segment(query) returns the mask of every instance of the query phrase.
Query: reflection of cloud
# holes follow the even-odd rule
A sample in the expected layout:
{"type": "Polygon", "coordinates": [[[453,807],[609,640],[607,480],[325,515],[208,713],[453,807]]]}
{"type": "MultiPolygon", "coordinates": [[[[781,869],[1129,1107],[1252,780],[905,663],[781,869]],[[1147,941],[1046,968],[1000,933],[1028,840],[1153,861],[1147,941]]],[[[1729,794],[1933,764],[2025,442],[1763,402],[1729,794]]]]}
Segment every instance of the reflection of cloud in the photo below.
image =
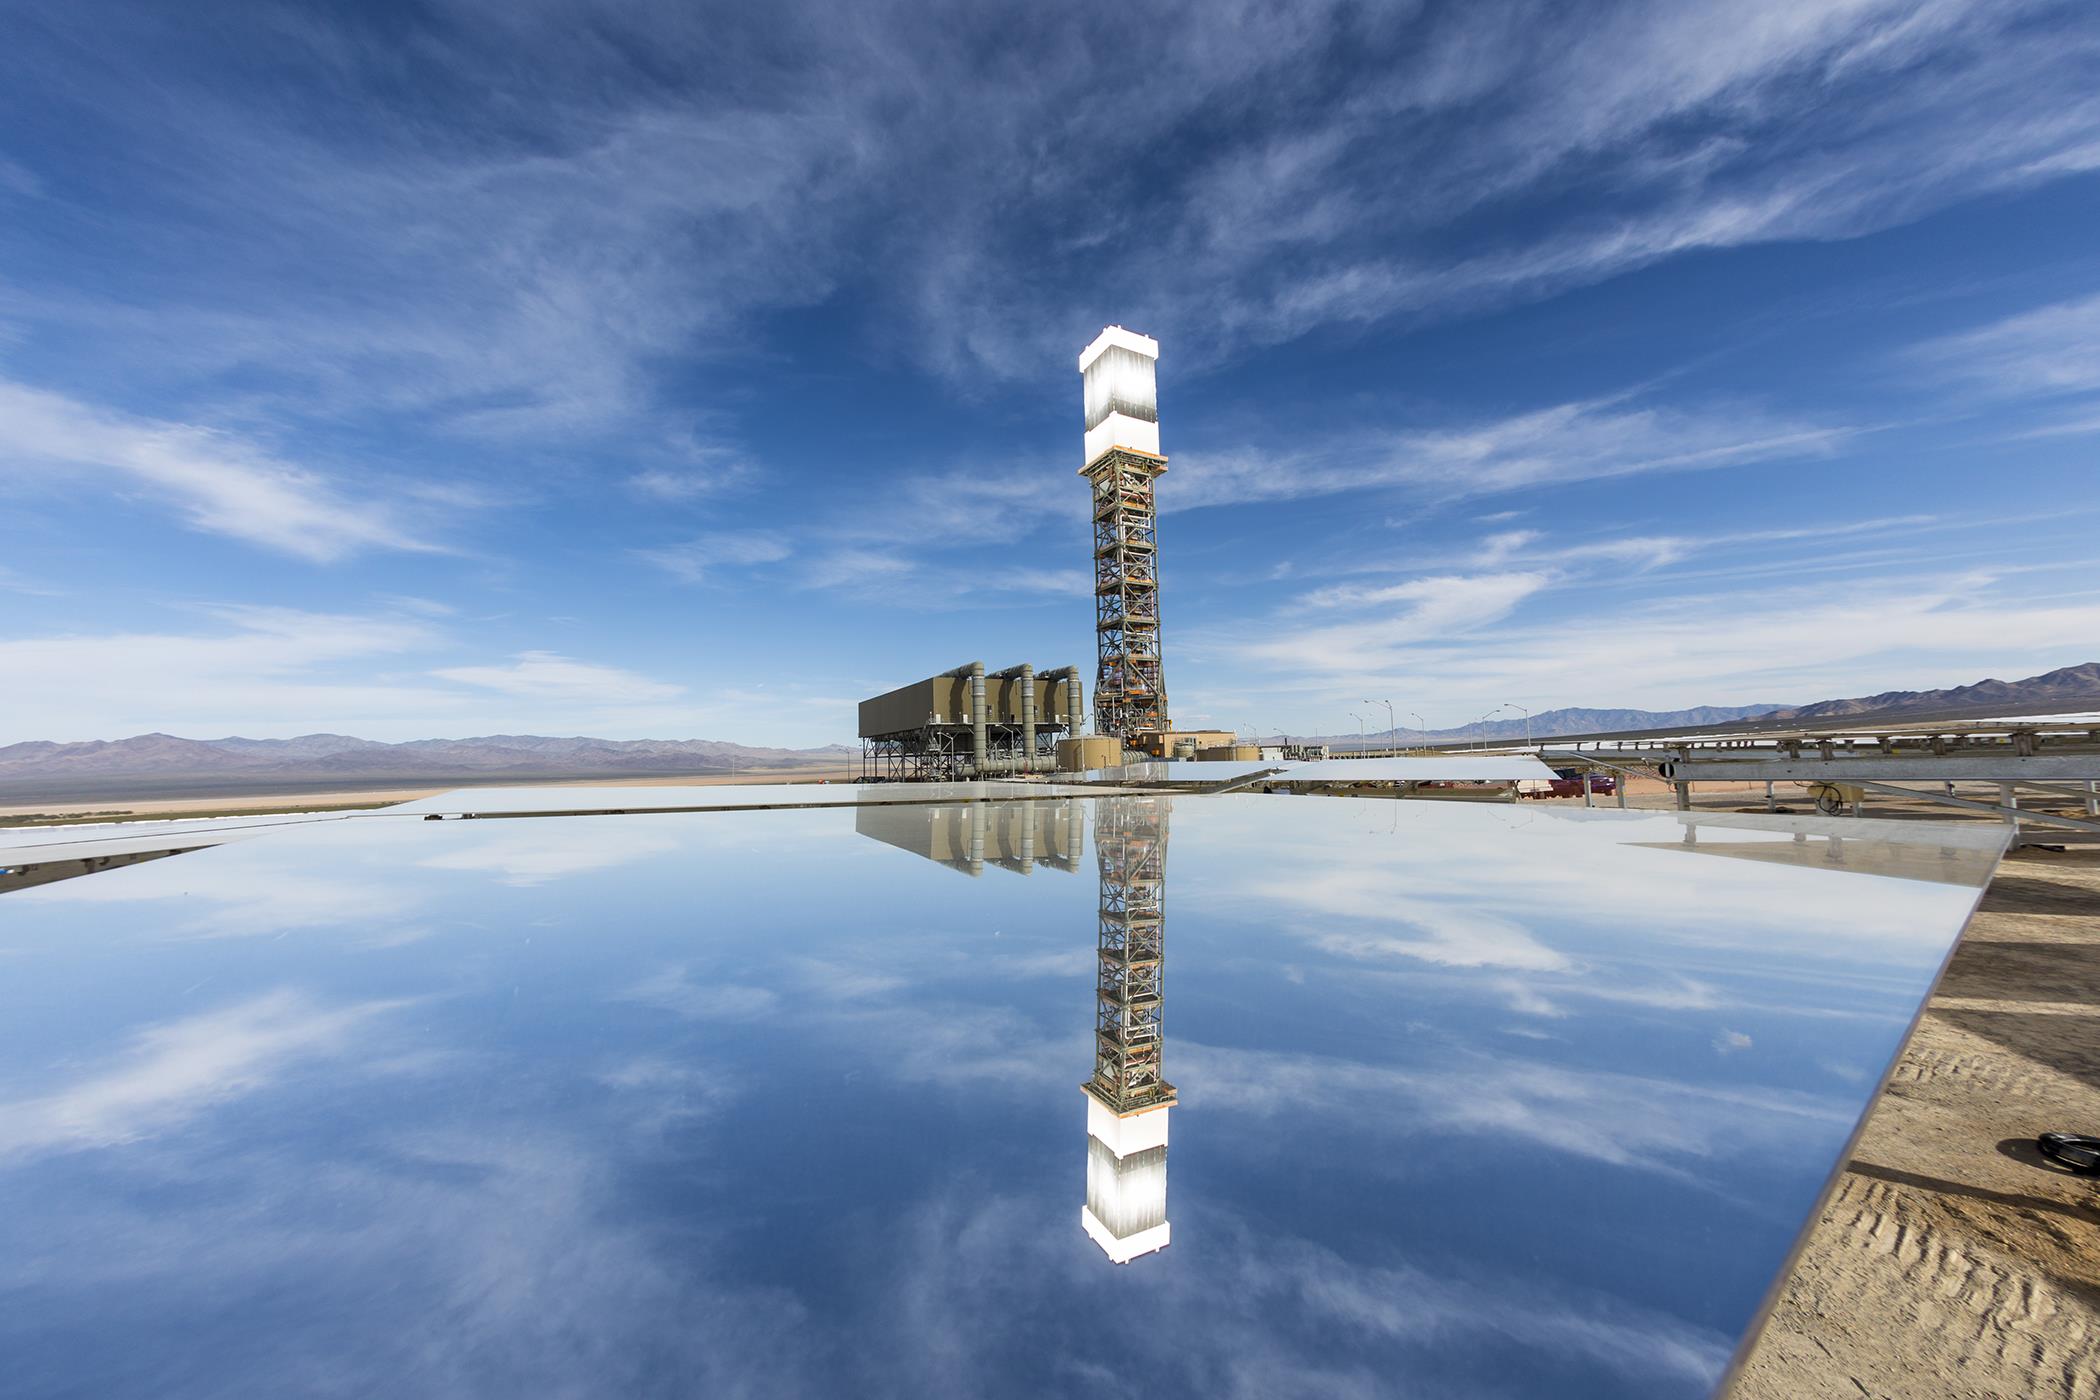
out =
{"type": "Polygon", "coordinates": [[[674,1124],[710,1117],[736,1097],[736,1091],[719,1067],[703,1069],[659,1057],[645,1056],[627,1061],[598,1076],[598,1082],[618,1091],[636,1114],[639,1127],[657,1133],[674,1124]]]}
{"type": "MultiPolygon", "coordinates": [[[[1257,866],[1215,861],[1180,896],[1181,908],[1225,911],[1257,904],[1291,937],[1358,966],[1347,974],[1419,978],[1434,976],[1428,967],[1499,970],[1496,981],[1458,975],[1438,984],[1460,998],[1490,996],[1521,1015],[1557,1016],[1614,1005],[1664,1012],[1756,1008],[1790,1016],[1903,1017],[1975,896],[1961,885],[1767,861],[1685,861],[1680,856],[1684,823],[1664,813],[1548,813],[1440,804],[1396,804],[1386,830],[1365,830],[1345,812],[1308,811],[1286,830],[1260,820],[1252,797],[1194,806],[1187,815],[1204,835],[1262,842],[1268,857],[1257,866]],[[1858,994],[1814,1001],[1771,990],[1806,971],[1858,994]]],[[[1793,832],[1771,819],[1741,818],[1716,836],[1746,850],[1791,849],[1793,832]]],[[[1858,828],[1860,839],[1935,854],[1936,837],[1883,821],[1858,828]]]]}
{"type": "Polygon", "coordinates": [[[1724,1029],[1714,1039],[1714,1046],[1717,1052],[1723,1055],[1750,1048],[1753,1044],[1752,1037],[1745,1033],[1724,1029]]]}
{"type": "Polygon", "coordinates": [[[668,834],[633,828],[623,823],[610,823],[601,828],[573,821],[561,823],[521,824],[529,828],[423,859],[417,864],[432,869],[488,872],[500,876],[506,885],[532,887],[577,874],[611,867],[676,849],[677,845],[668,834]]]}
{"type": "Polygon", "coordinates": [[[1032,1198],[994,1196],[967,1203],[941,1195],[910,1210],[890,1246],[892,1266],[860,1281],[870,1315],[866,1336],[885,1394],[946,1395],[1114,1390],[1228,1397],[1389,1394],[1396,1378],[1446,1372],[1456,1358],[1525,1351],[1584,1393],[1702,1393],[1717,1380],[1730,1354],[1728,1338],[1603,1294],[1524,1276],[1420,1269],[1395,1259],[1367,1260],[1256,1225],[1212,1202],[1184,1205],[1192,1236],[1203,1239],[1203,1268],[1160,1268],[1101,1289],[1101,1264],[1066,1213],[1032,1198]],[[1103,1312],[1137,1305],[1177,1347],[1126,1349],[1095,1359],[1064,1348],[1046,1356],[1037,1344],[1041,1329],[1011,1325],[1040,1311],[1045,1287],[1062,1296],[1097,1299],[1103,1312]]]}
{"type": "Polygon", "coordinates": [[[908,985],[904,978],[838,962],[812,958],[803,958],[795,960],[802,979],[814,995],[835,1000],[848,1000],[879,996],[908,985]]]}
{"type": "Polygon", "coordinates": [[[1023,979],[1038,977],[1087,977],[1096,966],[1097,956],[1092,947],[1076,946],[1068,950],[1010,956],[988,955],[971,958],[972,971],[984,976],[1023,979]]]}
{"type": "Polygon", "coordinates": [[[245,843],[241,849],[196,853],[179,861],[145,863],[122,871],[126,878],[67,881],[11,894],[10,899],[72,904],[170,903],[173,908],[208,906],[206,911],[156,930],[164,936],[183,938],[257,937],[304,929],[362,926],[381,942],[406,941],[389,922],[404,917],[417,903],[415,892],[398,882],[318,874],[304,849],[289,857],[269,849],[269,841],[245,843]]]}
{"type": "MultiPolygon", "coordinates": [[[[216,1348],[200,1363],[199,1338],[160,1325],[149,1329],[124,1358],[122,1393],[169,1394],[168,1371],[196,1378],[181,1394],[362,1394],[398,1397],[838,1394],[812,1377],[827,1349],[795,1293],[729,1267],[710,1236],[671,1227],[629,1191],[600,1139],[546,1134],[534,1120],[498,1120],[455,1131],[414,1133],[313,1159],[273,1150],[213,1158],[213,1191],[176,1191],[147,1211],[115,1192],[77,1192],[64,1218],[20,1224],[44,1266],[31,1271],[12,1258],[0,1263],[11,1286],[27,1273],[56,1317],[108,1316],[107,1279],[124,1281],[127,1307],[146,1284],[149,1304],[202,1292],[263,1315],[292,1305],[296,1324],[242,1329],[238,1346],[216,1348]],[[781,1347],[782,1328],[805,1342],[781,1347]]],[[[107,1374],[68,1357],[65,1374],[107,1374]]],[[[0,1320],[0,1338],[23,1336],[0,1320]]]]}
{"type": "Polygon", "coordinates": [[[1525,1140],[1614,1165],[1673,1171],[1670,1160],[1797,1146],[1805,1122],[1847,1126],[1854,1118],[1830,1100],[1805,1093],[1697,1086],[1677,1080],[1553,1066],[1483,1054],[1432,1068],[1386,1068],[1333,1059],[1177,1043],[1183,1099],[1192,1109],[1226,1109],[1267,1116],[1287,1111],[1342,1115],[1355,1124],[1405,1131],[1433,1128],[1525,1140]],[[1386,1105],[1383,1114],[1368,1113],[1366,1104],[1386,1105]]]}
{"type": "Polygon", "coordinates": [[[1544,971],[1568,968],[1569,959],[1541,943],[1518,923],[1479,909],[1461,908],[1411,898],[1406,874],[1363,868],[1320,869],[1316,878],[1304,879],[1302,870],[1294,866],[1292,880],[1256,880],[1249,886],[1251,895],[1289,907],[1384,928],[1396,926],[1418,936],[1396,937],[1389,933],[1326,929],[1303,934],[1321,949],[1358,960],[1401,957],[1454,967],[1497,967],[1544,971]]]}
{"type": "Polygon", "coordinates": [[[235,1006],[147,1028],[136,1035],[126,1059],[106,1071],[53,1094],[0,1106],[0,1156],[109,1146],[176,1129],[209,1106],[264,1088],[291,1059],[341,1050],[351,1030],[371,1016],[405,1003],[376,1000],[333,1010],[320,1010],[298,991],[281,990],[235,1006]]]}
{"type": "Polygon", "coordinates": [[[735,983],[698,980],[689,966],[678,965],[667,968],[621,992],[620,999],[656,1007],[689,1020],[748,1020],[767,1014],[779,1004],[779,996],[769,989],[735,983]]]}

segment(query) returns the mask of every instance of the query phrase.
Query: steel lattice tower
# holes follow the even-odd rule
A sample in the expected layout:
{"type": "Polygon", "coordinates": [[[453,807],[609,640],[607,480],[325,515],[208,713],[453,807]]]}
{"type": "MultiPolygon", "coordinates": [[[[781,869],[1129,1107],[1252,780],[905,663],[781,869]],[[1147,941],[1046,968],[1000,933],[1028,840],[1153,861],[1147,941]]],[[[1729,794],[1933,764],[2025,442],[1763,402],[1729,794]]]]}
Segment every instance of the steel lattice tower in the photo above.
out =
{"type": "Polygon", "coordinates": [[[1118,327],[1109,327],[1082,353],[1079,363],[1084,383],[1086,464],[1079,473],[1091,483],[1098,662],[1095,701],[1096,732],[1131,742],[1141,732],[1167,730],[1170,722],[1162,672],[1154,483],[1168,463],[1159,450],[1155,370],[1158,342],[1118,327]]]}
{"type": "Polygon", "coordinates": [[[1099,911],[1094,1073],[1086,1088],[1110,1111],[1123,1115],[1174,1103],[1177,1091],[1162,1076],[1163,1029],[1164,865],[1166,850],[1166,798],[1130,797],[1098,804],[1096,842],[1099,876],[1099,911]]]}
{"type": "Polygon", "coordinates": [[[1094,1072],[1083,1088],[1087,1104],[1087,1191],[1080,1217],[1082,1228],[1114,1263],[1123,1264],[1167,1246],[1172,1239],[1167,1214],[1167,1160],[1171,1111],[1177,1099],[1175,1087],[1163,1079],[1163,878],[1170,798],[1127,797],[1105,800],[1097,805],[1096,845],[1099,868],[1099,909],[1094,1072]]]}

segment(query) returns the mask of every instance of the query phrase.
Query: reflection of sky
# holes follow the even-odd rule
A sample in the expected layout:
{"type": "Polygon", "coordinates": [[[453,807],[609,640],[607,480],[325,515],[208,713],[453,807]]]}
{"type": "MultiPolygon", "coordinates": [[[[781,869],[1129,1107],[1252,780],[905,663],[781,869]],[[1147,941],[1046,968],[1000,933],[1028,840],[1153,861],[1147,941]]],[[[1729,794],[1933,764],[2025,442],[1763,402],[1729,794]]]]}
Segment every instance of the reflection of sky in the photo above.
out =
{"type": "Polygon", "coordinates": [[[1091,879],[974,880],[855,834],[851,810],[477,823],[337,824],[6,897],[0,1022],[0,1345],[26,1394],[969,1394],[1080,1390],[1103,1381],[1162,1394],[1703,1394],[1779,1264],[1971,901],[1974,890],[1642,848],[1670,837],[1666,813],[1584,820],[1452,805],[1254,797],[1175,802],[1169,870],[1169,1075],[1183,1091],[1173,1150],[1175,1245],[1141,1270],[1111,1270],[1071,1222],[1096,923],[1091,879]]]}

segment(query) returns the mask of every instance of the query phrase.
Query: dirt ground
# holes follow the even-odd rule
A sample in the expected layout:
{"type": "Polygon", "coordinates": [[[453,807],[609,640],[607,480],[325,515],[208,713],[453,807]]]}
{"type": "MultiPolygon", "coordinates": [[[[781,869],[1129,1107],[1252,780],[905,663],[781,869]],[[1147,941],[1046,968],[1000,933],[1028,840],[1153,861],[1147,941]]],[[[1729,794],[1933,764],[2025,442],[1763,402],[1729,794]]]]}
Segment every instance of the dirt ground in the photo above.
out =
{"type": "Polygon", "coordinates": [[[2100,1397],[2100,1179],[2066,1174],[2034,1151],[2034,1134],[2053,1129],[2100,1134],[2100,849],[2019,850],[2003,863],[1888,1086],[1732,1392],[1734,1400],[1793,1400],[1797,1397],[2080,1397],[2100,1397]]]}

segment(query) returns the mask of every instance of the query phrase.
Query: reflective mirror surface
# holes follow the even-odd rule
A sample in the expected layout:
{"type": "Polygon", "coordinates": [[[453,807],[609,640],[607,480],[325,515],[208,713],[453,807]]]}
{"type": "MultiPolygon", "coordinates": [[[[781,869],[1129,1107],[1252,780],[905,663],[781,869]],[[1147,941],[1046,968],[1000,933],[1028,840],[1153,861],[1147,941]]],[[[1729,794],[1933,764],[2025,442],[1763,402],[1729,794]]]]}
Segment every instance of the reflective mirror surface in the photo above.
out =
{"type": "Polygon", "coordinates": [[[389,1395],[1708,1395],[1748,1331],[1996,860],[2003,833],[1984,826],[1743,818],[1346,799],[1143,797],[480,821],[342,820],[0,896],[0,1334],[10,1395],[389,1395]]]}

